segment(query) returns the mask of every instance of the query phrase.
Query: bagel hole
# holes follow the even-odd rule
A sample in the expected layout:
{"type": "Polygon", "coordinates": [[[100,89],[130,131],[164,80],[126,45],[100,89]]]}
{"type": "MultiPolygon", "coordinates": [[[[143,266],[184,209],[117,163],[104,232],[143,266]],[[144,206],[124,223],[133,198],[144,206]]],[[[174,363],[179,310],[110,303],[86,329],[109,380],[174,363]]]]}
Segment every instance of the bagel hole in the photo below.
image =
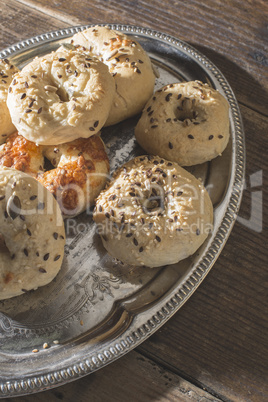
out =
{"type": "Polygon", "coordinates": [[[195,98],[184,97],[182,98],[181,98],[175,110],[175,115],[177,120],[187,123],[188,122],[199,123],[203,118],[202,116],[203,112],[199,109],[201,108],[197,107],[195,98]]]}
{"type": "Polygon", "coordinates": [[[165,207],[165,203],[163,191],[160,190],[160,194],[154,187],[151,191],[146,194],[142,201],[143,211],[147,214],[152,215],[156,215],[163,212],[165,207]]]}
{"type": "Polygon", "coordinates": [[[69,95],[65,90],[64,88],[58,87],[57,91],[56,92],[56,93],[58,96],[61,102],[67,102],[71,99],[69,99],[69,95]]]}
{"type": "Polygon", "coordinates": [[[44,161],[44,171],[49,171],[55,168],[55,166],[53,166],[53,164],[49,161],[51,160],[48,160],[45,156],[44,161]]]}

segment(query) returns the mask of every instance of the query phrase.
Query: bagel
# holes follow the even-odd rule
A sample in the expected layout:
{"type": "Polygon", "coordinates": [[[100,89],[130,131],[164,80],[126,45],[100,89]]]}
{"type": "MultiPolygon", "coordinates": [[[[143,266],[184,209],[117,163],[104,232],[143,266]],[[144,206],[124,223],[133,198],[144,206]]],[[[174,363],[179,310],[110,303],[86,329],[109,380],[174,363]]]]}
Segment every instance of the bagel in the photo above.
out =
{"type": "Polygon", "coordinates": [[[12,122],[10,114],[6,103],[7,101],[8,90],[11,83],[13,79],[14,74],[16,74],[19,70],[12,64],[11,64],[9,60],[5,58],[6,59],[0,59],[0,145],[5,141],[9,134],[13,133],[16,129],[12,122]]]}
{"type": "Polygon", "coordinates": [[[213,219],[213,209],[211,201],[207,192],[200,181],[176,163],[167,161],[156,156],[140,156],[128,162],[115,172],[112,182],[100,194],[97,199],[93,217],[96,223],[97,231],[101,236],[103,245],[111,256],[129,265],[144,265],[151,268],[175,263],[193,254],[205,240],[212,227],[213,219]]]}
{"type": "Polygon", "coordinates": [[[69,143],[56,146],[39,146],[14,132],[5,143],[0,146],[0,168],[8,167],[23,171],[33,176],[53,194],[59,203],[63,216],[66,217],[75,216],[82,212],[93,204],[95,199],[104,186],[109,173],[109,160],[103,143],[99,135],[94,135],[87,139],[81,139],[75,140],[69,143]],[[47,158],[55,168],[44,172],[45,158],[47,158]]]}
{"type": "Polygon", "coordinates": [[[27,65],[14,77],[7,99],[7,104],[13,122],[19,133],[29,140],[37,144],[48,145],[56,145],[68,142],[81,137],[86,138],[97,133],[104,124],[108,116],[114,95],[115,85],[106,65],[84,53],[62,48],[60,52],[54,52],[35,59],[27,65]]]}
{"type": "Polygon", "coordinates": [[[52,146],[43,147],[43,151],[46,158],[49,159],[55,168],[45,172],[40,172],[36,179],[41,183],[54,195],[58,202],[64,217],[76,216],[94,204],[96,198],[105,185],[109,174],[109,160],[103,143],[99,135],[94,135],[87,139],[78,139],[66,144],[62,144],[56,147],[52,146]]]}
{"type": "Polygon", "coordinates": [[[35,177],[37,172],[44,169],[44,161],[43,152],[42,148],[34,143],[29,141],[25,138],[14,131],[7,139],[5,143],[0,146],[0,168],[5,167],[13,168],[20,171],[24,172],[35,177]]]}
{"type": "Polygon", "coordinates": [[[155,154],[172,161],[176,162],[182,166],[189,166],[203,163],[212,159],[220,155],[226,147],[229,140],[229,105],[227,100],[216,90],[198,81],[192,81],[190,82],[170,84],[158,90],[147,103],[143,111],[142,115],[135,128],[135,136],[137,141],[146,152],[150,154],[155,154]]]}
{"type": "Polygon", "coordinates": [[[78,50],[86,49],[93,56],[97,57],[108,66],[109,70],[115,81],[116,91],[111,109],[107,120],[105,126],[113,125],[142,111],[143,107],[154,91],[155,77],[154,71],[149,56],[139,43],[134,39],[117,31],[107,28],[109,27],[94,26],[76,34],[70,39],[70,43],[74,45],[78,50]]]}
{"type": "Polygon", "coordinates": [[[0,241],[1,245],[0,262],[0,300],[10,298],[47,284],[52,281],[59,271],[61,267],[64,254],[65,236],[65,230],[59,207],[52,194],[32,177],[14,169],[1,169],[0,174],[0,241]]]}

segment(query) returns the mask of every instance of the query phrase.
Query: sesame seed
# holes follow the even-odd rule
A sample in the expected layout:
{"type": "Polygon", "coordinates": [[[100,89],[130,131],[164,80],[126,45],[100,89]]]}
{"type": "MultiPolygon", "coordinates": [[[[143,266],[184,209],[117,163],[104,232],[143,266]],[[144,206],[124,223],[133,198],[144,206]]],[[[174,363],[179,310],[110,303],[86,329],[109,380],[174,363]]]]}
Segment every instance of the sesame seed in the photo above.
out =
{"type": "Polygon", "coordinates": [[[23,93],[20,98],[20,99],[24,99],[26,97],[26,93],[23,93]]]}
{"type": "Polygon", "coordinates": [[[27,256],[28,258],[28,250],[25,248],[23,251],[26,257],[27,256]]]}
{"type": "Polygon", "coordinates": [[[223,135],[218,135],[218,138],[221,139],[223,138],[223,135]]]}
{"type": "Polygon", "coordinates": [[[211,140],[215,137],[212,135],[211,135],[207,138],[210,140],[211,140]]]}
{"type": "Polygon", "coordinates": [[[55,256],[54,261],[55,261],[59,260],[61,256],[60,255],[56,255],[58,256],[55,256]]]}
{"type": "Polygon", "coordinates": [[[170,149],[173,149],[173,145],[170,141],[169,144],[168,144],[170,149]]]}
{"type": "Polygon", "coordinates": [[[200,235],[200,230],[198,228],[196,231],[196,235],[200,235]]]}
{"type": "Polygon", "coordinates": [[[138,246],[138,242],[136,238],[134,238],[133,241],[134,245],[137,246],[138,246]]]}
{"type": "Polygon", "coordinates": [[[169,102],[172,95],[172,93],[170,93],[166,95],[165,99],[168,103],[169,102]]]}
{"type": "Polygon", "coordinates": [[[41,268],[43,267],[39,268],[39,272],[42,273],[47,273],[47,271],[43,268],[41,268]]]}
{"type": "Polygon", "coordinates": [[[140,247],[139,250],[139,252],[143,252],[144,248],[143,250],[143,247],[140,247]]]}
{"type": "Polygon", "coordinates": [[[191,134],[189,134],[188,137],[190,139],[194,139],[194,136],[191,134]]]}
{"type": "Polygon", "coordinates": [[[58,233],[56,232],[53,233],[53,237],[56,241],[58,238],[58,233]]]}
{"type": "Polygon", "coordinates": [[[43,258],[45,262],[46,261],[49,259],[49,255],[51,254],[47,253],[46,253],[43,258]]]}
{"type": "Polygon", "coordinates": [[[66,58],[60,58],[58,59],[61,63],[62,62],[66,61],[66,58]]]}
{"type": "Polygon", "coordinates": [[[161,238],[160,237],[156,235],[155,239],[159,242],[161,242],[161,238]]]}
{"type": "Polygon", "coordinates": [[[32,235],[31,231],[27,228],[27,233],[30,237],[32,235]]]}

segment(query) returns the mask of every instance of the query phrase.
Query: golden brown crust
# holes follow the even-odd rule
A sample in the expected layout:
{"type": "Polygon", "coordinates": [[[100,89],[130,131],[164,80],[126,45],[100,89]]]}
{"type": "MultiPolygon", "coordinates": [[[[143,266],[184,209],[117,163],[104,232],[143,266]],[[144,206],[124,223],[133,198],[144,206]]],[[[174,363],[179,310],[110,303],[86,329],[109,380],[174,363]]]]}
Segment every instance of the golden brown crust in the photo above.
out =
{"type": "Polygon", "coordinates": [[[56,148],[52,146],[44,147],[44,154],[56,168],[39,174],[37,179],[55,196],[59,203],[64,215],[68,216],[77,214],[76,211],[82,212],[87,206],[91,205],[105,184],[109,170],[109,160],[102,141],[98,135],[94,135],[88,139],[79,139],[69,143],[61,145],[56,148]],[[81,189],[84,195],[79,195],[81,189]]]}
{"type": "Polygon", "coordinates": [[[0,148],[0,167],[9,167],[33,175],[37,175],[36,168],[36,161],[39,160],[40,162],[39,169],[43,169],[43,157],[41,147],[32,142],[29,141],[20,135],[19,136],[17,132],[10,135],[7,140],[0,148]]]}
{"type": "Polygon", "coordinates": [[[109,170],[109,160],[103,143],[101,139],[98,135],[94,135],[88,139],[78,139],[70,143],[64,144],[58,147],[50,146],[45,147],[39,146],[14,132],[8,139],[6,143],[0,146],[0,167],[6,167],[25,172],[33,176],[55,196],[65,216],[76,215],[86,209],[95,199],[105,184],[109,170]],[[55,166],[55,169],[43,172],[44,156],[55,166]]]}

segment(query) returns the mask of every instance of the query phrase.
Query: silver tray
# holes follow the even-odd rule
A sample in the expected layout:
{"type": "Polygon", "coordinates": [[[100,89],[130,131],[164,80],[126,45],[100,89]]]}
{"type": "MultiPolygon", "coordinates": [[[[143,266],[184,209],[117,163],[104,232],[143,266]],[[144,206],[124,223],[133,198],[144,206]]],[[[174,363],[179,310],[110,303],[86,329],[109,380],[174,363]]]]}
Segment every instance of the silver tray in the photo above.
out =
{"type": "MultiPolygon", "coordinates": [[[[87,213],[66,221],[67,239],[65,258],[60,273],[52,283],[31,293],[0,302],[0,397],[16,396],[40,391],[63,384],[97,370],[127,353],[149,337],[175,313],[194,292],[212,267],[219,255],[232,229],[241,200],[244,175],[245,155],[243,128],[239,108],[231,88],[223,75],[205,56],[183,41],[155,30],[132,26],[115,24],[110,27],[135,37],[148,52],[159,73],[156,84],[156,89],[166,84],[183,80],[200,80],[219,90],[229,100],[231,140],[223,155],[209,163],[189,169],[192,173],[203,180],[209,191],[214,205],[214,230],[203,246],[191,257],[175,265],[152,269],[129,267],[117,262],[107,255],[95,231],[91,215],[87,213]]],[[[34,57],[53,51],[68,37],[86,28],[86,26],[65,29],[37,36],[14,45],[2,51],[0,56],[9,58],[20,68],[34,57]]],[[[102,137],[108,148],[112,171],[118,166],[135,156],[144,153],[135,141],[133,131],[139,117],[135,117],[119,124],[102,130],[102,137]]]]}

